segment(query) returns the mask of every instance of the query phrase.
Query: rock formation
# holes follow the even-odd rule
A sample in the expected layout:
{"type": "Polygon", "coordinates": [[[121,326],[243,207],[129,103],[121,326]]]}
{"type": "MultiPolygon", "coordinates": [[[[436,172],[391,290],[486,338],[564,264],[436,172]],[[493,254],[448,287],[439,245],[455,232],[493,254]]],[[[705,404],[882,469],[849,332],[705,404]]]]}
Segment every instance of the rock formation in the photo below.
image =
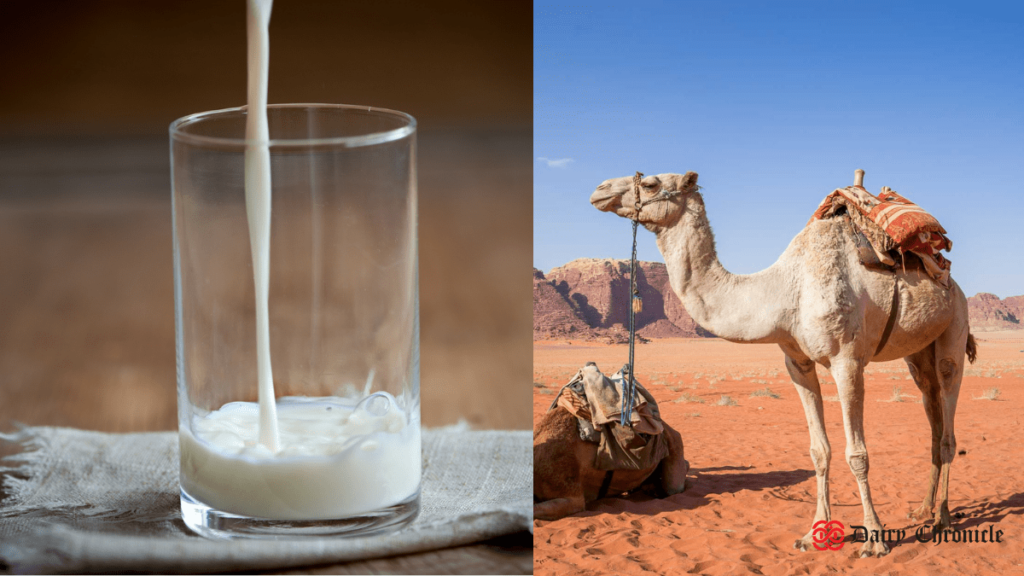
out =
{"type": "Polygon", "coordinates": [[[578,311],[571,302],[556,290],[552,283],[548,281],[540,270],[534,269],[533,276],[533,301],[534,339],[570,338],[593,339],[591,327],[582,319],[578,311]]]}
{"type": "MultiPolygon", "coordinates": [[[[627,339],[628,313],[629,261],[610,259],[577,259],[544,275],[541,271],[534,269],[534,339],[567,338],[586,340],[609,339],[615,342],[623,342],[627,339]]],[[[663,263],[640,262],[637,276],[639,293],[643,301],[643,310],[635,317],[639,335],[644,338],[689,337],[708,337],[712,335],[698,326],[685,310],[669,285],[666,268],[663,263]]]]}
{"type": "Polygon", "coordinates": [[[980,293],[968,299],[971,330],[979,332],[1006,330],[1015,330],[1024,329],[1022,322],[1024,318],[1024,296],[1015,296],[1000,300],[996,295],[988,293],[980,293]]]}

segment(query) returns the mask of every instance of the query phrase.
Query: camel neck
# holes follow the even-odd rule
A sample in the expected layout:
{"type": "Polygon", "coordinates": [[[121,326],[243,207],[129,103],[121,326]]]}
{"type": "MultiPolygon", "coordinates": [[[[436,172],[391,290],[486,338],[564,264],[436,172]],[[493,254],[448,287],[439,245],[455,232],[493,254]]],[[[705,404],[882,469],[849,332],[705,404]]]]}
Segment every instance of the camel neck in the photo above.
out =
{"type": "Polygon", "coordinates": [[[665,260],[671,285],[689,314],[700,326],[725,339],[742,342],[775,342],[779,327],[777,322],[785,306],[785,294],[780,294],[777,278],[779,274],[774,266],[752,275],[738,275],[727,272],[718,259],[713,233],[708,221],[703,200],[697,193],[687,198],[686,210],[675,225],[660,230],[657,235],[658,246],[665,260]]]}
{"type": "Polygon", "coordinates": [[[709,225],[703,200],[699,195],[694,194],[686,199],[686,208],[676,225],[660,230],[657,235],[657,243],[666,261],[673,289],[682,297],[689,294],[700,293],[722,282],[724,278],[730,275],[719,262],[713,233],[709,225]]]}

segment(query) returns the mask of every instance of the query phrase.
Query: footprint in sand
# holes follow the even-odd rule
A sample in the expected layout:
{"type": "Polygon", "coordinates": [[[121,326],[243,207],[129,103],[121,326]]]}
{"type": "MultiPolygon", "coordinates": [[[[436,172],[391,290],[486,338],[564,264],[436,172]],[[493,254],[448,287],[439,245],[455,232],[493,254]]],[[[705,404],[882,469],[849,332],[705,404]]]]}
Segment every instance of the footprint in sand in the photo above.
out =
{"type": "Polygon", "coordinates": [[[921,548],[917,546],[912,546],[903,551],[892,554],[892,562],[895,563],[900,564],[908,562],[919,556],[922,552],[921,548]]]}
{"type": "Polygon", "coordinates": [[[594,525],[590,525],[580,529],[577,535],[577,539],[584,539],[589,537],[593,537],[596,533],[596,528],[594,525]]]}
{"type": "Polygon", "coordinates": [[[713,560],[711,561],[705,561],[697,562],[694,567],[689,570],[688,569],[688,573],[704,573],[708,571],[708,568],[711,568],[721,564],[721,561],[713,560]]]}

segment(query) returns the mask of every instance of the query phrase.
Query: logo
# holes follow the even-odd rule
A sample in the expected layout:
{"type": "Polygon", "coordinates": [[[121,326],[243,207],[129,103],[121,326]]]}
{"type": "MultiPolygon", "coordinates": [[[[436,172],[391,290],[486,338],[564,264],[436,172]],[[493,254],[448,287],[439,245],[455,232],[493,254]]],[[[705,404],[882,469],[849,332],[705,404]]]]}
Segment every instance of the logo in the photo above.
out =
{"type": "Polygon", "coordinates": [[[814,547],[818,550],[840,550],[844,544],[843,539],[845,535],[845,526],[837,520],[827,521],[822,520],[817,522],[813,525],[812,538],[814,547]]]}
{"type": "Polygon", "coordinates": [[[994,525],[990,525],[987,530],[975,528],[974,530],[968,529],[948,529],[929,532],[927,528],[923,526],[917,529],[915,537],[918,542],[923,543],[930,541],[936,544],[947,543],[951,542],[958,543],[1001,543],[1004,530],[995,530],[994,525]]]}

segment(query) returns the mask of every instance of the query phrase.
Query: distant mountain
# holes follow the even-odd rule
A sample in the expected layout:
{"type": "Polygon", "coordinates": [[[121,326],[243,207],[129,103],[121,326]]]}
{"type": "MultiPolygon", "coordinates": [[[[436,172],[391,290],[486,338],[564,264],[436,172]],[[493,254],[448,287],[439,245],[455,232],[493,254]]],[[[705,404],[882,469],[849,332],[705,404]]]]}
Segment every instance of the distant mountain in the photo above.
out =
{"type": "MultiPolygon", "coordinates": [[[[554,269],[546,276],[538,270],[534,269],[534,339],[573,338],[589,340],[606,339],[617,341],[626,341],[628,321],[629,262],[624,260],[604,259],[579,259],[554,269]]],[[[638,286],[644,309],[635,317],[639,335],[644,338],[687,337],[706,337],[713,336],[694,322],[670,287],[665,264],[640,261],[637,277],[638,286]]]]}
{"type": "MultiPolygon", "coordinates": [[[[629,261],[613,259],[578,259],[547,273],[534,269],[534,339],[570,339],[627,342],[629,271],[629,261]]],[[[670,287],[666,267],[663,263],[640,262],[637,278],[643,309],[637,316],[638,335],[645,339],[676,337],[714,337],[695,323],[670,287]]],[[[982,332],[1002,330],[1024,330],[1024,296],[1013,296],[1002,300],[993,294],[980,293],[968,299],[971,332],[982,332]]]]}
{"type": "Polygon", "coordinates": [[[1019,330],[1024,329],[1024,296],[1014,296],[1001,300],[996,295],[988,293],[980,293],[968,299],[970,324],[972,332],[982,332],[1002,330],[1019,330]]]}
{"type": "Polygon", "coordinates": [[[548,281],[540,270],[534,268],[533,277],[533,301],[534,339],[562,337],[572,337],[590,339],[595,335],[590,333],[591,328],[582,318],[578,311],[571,302],[558,292],[552,283],[548,281]]]}

